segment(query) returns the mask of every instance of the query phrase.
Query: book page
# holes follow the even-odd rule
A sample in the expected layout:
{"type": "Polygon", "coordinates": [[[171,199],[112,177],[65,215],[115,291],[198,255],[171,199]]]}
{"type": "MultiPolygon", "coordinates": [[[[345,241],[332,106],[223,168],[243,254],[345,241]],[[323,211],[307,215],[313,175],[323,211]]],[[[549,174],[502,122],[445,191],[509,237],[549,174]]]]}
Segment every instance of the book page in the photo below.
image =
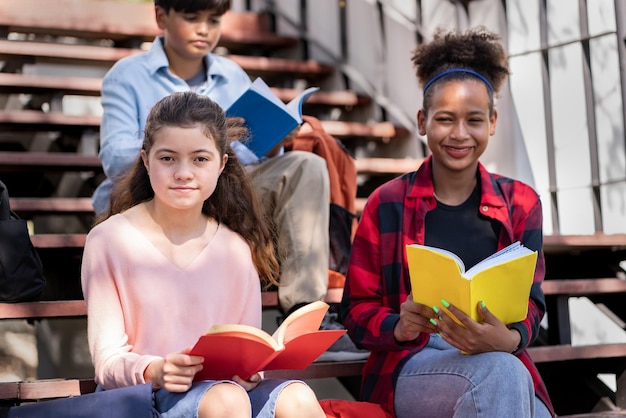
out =
{"type": "Polygon", "coordinates": [[[527,315],[528,303],[536,265],[537,252],[532,251],[520,257],[514,258],[487,268],[476,274],[470,282],[472,298],[472,316],[476,321],[478,317],[476,306],[480,301],[484,301],[488,309],[499,319],[506,324],[517,322],[525,319],[527,315]]]}
{"type": "Polygon", "coordinates": [[[320,89],[317,87],[310,87],[303,91],[296,97],[289,102],[286,106],[289,113],[297,120],[300,125],[303,121],[302,114],[302,105],[310,96],[312,94],[320,89]]]}
{"type": "Polygon", "coordinates": [[[266,344],[274,349],[278,349],[282,346],[266,332],[261,329],[252,326],[241,324],[219,324],[211,327],[207,333],[208,334],[215,334],[238,335],[243,338],[254,339],[266,344]]]}
{"type": "Polygon", "coordinates": [[[271,89],[264,81],[264,80],[259,77],[252,83],[250,87],[259,94],[267,99],[273,103],[280,108],[288,111],[286,106],[274,93],[271,89]]]}
{"type": "Polygon", "coordinates": [[[329,305],[321,301],[317,301],[308,304],[291,313],[276,330],[272,337],[281,345],[286,343],[300,335],[319,330],[320,325],[325,315],[329,308],[329,305]]]}
{"type": "Polygon", "coordinates": [[[470,279],[479,272],[498,264],[532,253],[533,251],[524,246],[518,241],[493,254],[475,265],[464,274],[466,278],[470,279]]]}

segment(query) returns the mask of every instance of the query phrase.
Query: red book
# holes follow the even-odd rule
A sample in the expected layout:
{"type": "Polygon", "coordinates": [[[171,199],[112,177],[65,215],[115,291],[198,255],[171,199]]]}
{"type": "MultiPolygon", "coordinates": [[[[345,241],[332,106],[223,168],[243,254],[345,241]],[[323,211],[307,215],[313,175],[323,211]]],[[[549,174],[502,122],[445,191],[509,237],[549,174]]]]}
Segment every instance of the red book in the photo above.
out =
{"type": "Polygon", "coordinates": [[[265,370],[291,369],[296,370],[305,369],[346,332],[345,330],[318,330],[323,318],[329,307],[325,302],[317,301],[304,306],[290,314],[272,335],[258,328],[246,325],[236,324],[216,325],[210,328],[206,334],[201,336],[189,354],[204,357],[203,369],[195,375],[194,380],[208,380],[231,379],[235,374],[246,380],[255,373],[265,370]]]}

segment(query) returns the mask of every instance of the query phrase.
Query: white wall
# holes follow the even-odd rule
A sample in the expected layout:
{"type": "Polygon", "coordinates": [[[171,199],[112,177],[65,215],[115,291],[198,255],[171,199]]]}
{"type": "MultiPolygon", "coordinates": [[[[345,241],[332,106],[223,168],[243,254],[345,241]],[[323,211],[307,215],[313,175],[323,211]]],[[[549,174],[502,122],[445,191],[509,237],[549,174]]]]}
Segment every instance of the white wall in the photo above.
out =
{"type": "MultiPolygon", "coordinates": [[[[491,170],[529,183],[540,193],[544,208],[544,233],[595,234],[594,206],[599,203],[602,233],[626,233],[626,159],[619,63],[614,5],[614,0],[587,1],[590,44],[591,98],[585,94],[585,58],[581,42],[578,2],[567,0],[547,0],[548,66],[543,63],[540,38],[539,0],[508,0],[504,3],[500,0],[473,0],[466,10],[460,2],[433,0],[414,2],[402,0],[352,0],[343,2],[335,0],[307,1],[306,15],[311,58],[337,65],[346,75],[348,87],[374,98],[376,105],[366,112],[356,113],[361,120],[380,121],[386,109],[386,119],[413,130],[413,138],[390,148],[396,156],[421,156],[420,138],[415,131],[415,115],[421,104],[422,96],[409,58],[420,34],[427,41],[438,28],[464,30],[481,24],[501,35],[510,55],[511,76],[509,86],[503,89],[497,103],[499,114],[497,131],[481,161],[491,170]],[[341,5],[345,7],[346,52],[341,50],[341,5]],[[597,175],[599,184],[594,184],[593,157],[597,154],[599,169],[597,175]],[[554,156],[549,155],[548,138],[553,138],[554,156]],[[589,147],[591,136],[597,137],[597,149],[589,147]],[[598,190],[599,202],[594,201],[594,186],[598,190]],[[555,176],[550,184],[550,165],[555,176]],[[588,120],[589,108],[595,120],[588,120]],[[545,120],[547,114],[552,116],[550,123],[545,120]]],[[[296,35],[300,17],[300,3],[292,0],[274,0],[277,6],[290,22],[279,19],[279,31],[296,35]]],[[[334,77],[327,87],[346,88],[343,77],[334,77]]],[[[260,10],[265,1],[257,0],[252,3],[260,10]]],[[[380,149],[365,150],[376,154],[380,149]]]]}

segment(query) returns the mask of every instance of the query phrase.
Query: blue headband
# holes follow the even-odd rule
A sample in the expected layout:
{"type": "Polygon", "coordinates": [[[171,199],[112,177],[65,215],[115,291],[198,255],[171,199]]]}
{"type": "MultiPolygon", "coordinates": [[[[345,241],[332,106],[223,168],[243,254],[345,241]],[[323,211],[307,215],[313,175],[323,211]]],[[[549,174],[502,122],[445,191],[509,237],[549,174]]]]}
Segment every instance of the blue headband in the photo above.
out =
{"type": "Polygon", "coordinates": [[[449,74],[456,73],[466,73],[471,74],[478,78],[485,83],[490,93],[494,93],[493,87],[489,80],[479,73],[475,71],[470,69],[460,68],[453,68],[444,71],[438,74],[428,81],[423,90],[424,95],[430,86],[436,81],[445,76],[449,74]]]}

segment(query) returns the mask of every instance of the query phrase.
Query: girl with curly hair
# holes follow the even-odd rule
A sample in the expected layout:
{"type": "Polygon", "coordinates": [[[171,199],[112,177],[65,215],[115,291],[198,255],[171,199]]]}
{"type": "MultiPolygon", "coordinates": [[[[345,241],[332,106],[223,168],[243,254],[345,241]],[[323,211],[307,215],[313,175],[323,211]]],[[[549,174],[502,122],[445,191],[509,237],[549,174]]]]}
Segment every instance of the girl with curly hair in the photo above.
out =
{"type": "Polygon", "coordinates": [[[229,145],[225,114],[209,97],[183,91],[163,98],[151,110],[147,120],[142,148],[132,167],[114,185],[109,213],[88,234],[82,263],[82,284],[88,311],[88,341],[95,369],[95,379],[101,389],[111,389],[143,384],[153,384],[155,408],[166,418],[199,417],[324,417],[323,412],[313,391],[301,381],[263,379],[258,372],[245,381],[237,375],[228,380],[193,381],[195,374],[202,369],[203,357],[189,355],[189,349],[212,325],[238,323],[262,327],[261,285],[277,283],[278,269],[271,232],[248,176],[229,145]]]}
{"type": "Polygon", "coordinates": [[[419,169],[384,184],[370,195],[355,236],[342,305],[344,324],[358,347],[372,350],[363,373],[362,396],[365,400],[378,403],[399,417],[549,417],[554,415],[546,388],[525,348],[537,337],[545,310],[545,299],[541,287],[545,270],[542,248],[542,208],[537,192],[524,183],[489,172],[479,161],[495,131],[498,114],[495,105],[496,96],[509,74],[506,54],[497,35],[478,27],[464,33],[438,32],[432,41],[419,46],[412,57],[423,92],[423,106],[417,113],[418,130],[426,139],[430,153],[419,169]],[[475,321],[443,299],[440,306],[427,306],[414,302],[412,296],[421,289],[411,289],[405,250],[406,245],[416,243],[447,249],[459,255],[468,268],[516,240],[539,253],[528,303],[528,314],[523,321],[506,325],[490,313],[488,304],[477,304],[483,320],[475,321]],[[443,310],[444,305],[460,324],[443,310]]]}

